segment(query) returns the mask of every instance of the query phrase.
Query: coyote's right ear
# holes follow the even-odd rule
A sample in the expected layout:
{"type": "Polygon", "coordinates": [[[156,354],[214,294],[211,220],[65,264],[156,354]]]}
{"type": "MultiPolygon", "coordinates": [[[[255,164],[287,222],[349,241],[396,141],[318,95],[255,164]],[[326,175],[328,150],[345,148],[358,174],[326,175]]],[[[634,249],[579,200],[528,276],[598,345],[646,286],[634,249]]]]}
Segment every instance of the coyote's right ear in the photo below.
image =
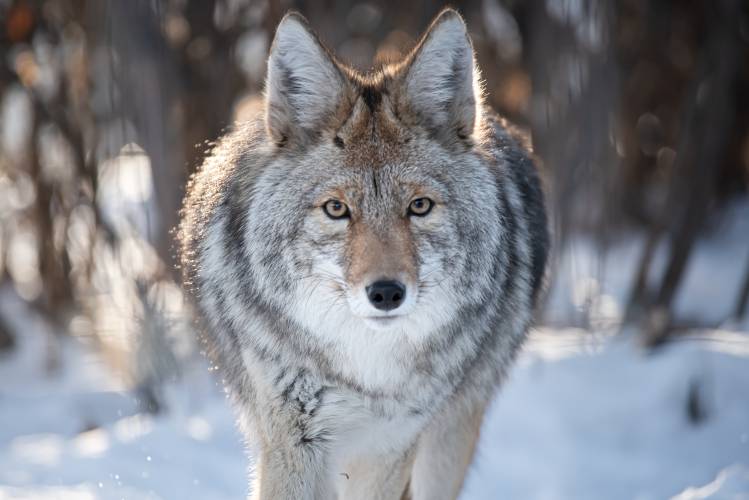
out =
{"type": "Polygon", "coordinates": [[[287,14],[278,26],[270,52],[266,85],[266,126],[275,143],[282,144],[289,140],[302,140],[314,134],[327,117],[334,112],[344,89],[345,81],[343,75],[328,53],[310,31],[304,18],[297,14],[287,14]]]}

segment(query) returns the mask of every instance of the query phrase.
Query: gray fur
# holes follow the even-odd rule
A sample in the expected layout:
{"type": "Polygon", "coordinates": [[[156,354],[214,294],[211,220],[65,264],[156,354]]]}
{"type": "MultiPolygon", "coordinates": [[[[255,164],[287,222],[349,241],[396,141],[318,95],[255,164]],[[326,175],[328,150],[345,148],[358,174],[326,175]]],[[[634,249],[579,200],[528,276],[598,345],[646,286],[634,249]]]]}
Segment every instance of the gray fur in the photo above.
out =
{"type": "MultiPolygon", "coordinates": [[[[259,499],[397,498],[410,496],[415,500],[456,497],[472,455],[484,409],[505,375],[528,330],[542,284],[549,244],[542,191],[530,154],[483,102],[463,19],[449,9],[437,18],[422,42],[402,63],[364,77],[330,58],[298,14],[284,20],[279,28],[312,45],[299,48],[323,58],[321,74],[305,65],[307,83],[325,74],[336,75],[327,92],[338,100],[320,99],[314,86],[295,86],[291,97],[283,79],[269,78],[266,94],[273,124],[261,117],[223,137],[189,184],[179,235],[184,278],[202,318],[208,352],[219,367],[247,438],[257,451],[253,496],[259,499]],[[409,270],[414,276],[409,295],[415,301],[394,326],[377,330],[358,316],[354,304],[361,285],[348,279],[371,255],[353,248],[351,232],[364,226],[380,253],[396,252],[395,227],[400,227],[401,254],[414,257],[411,264],[383,259],[384,265],[409,270]],[[414,79],[430,75],[419,54],[437,45],[458,54],[450,89],[440,89],[442,105],[430,111],[425,95],[414,96],[414,79]],[[350,221],[328,221],[318,203],[328,192],[342,192],[351,205],[350,221]],[[412,189],[424,189],[439,201],[425,218],[405,217],[412,189]],[[293,123],[300,96],[307,96],[305,117],[316,122],[293,123]]],[[[422,93],[441,85],[418,83],[422,93]]],[[[271,62],[283,60],[272,48],[271,62]]]]}

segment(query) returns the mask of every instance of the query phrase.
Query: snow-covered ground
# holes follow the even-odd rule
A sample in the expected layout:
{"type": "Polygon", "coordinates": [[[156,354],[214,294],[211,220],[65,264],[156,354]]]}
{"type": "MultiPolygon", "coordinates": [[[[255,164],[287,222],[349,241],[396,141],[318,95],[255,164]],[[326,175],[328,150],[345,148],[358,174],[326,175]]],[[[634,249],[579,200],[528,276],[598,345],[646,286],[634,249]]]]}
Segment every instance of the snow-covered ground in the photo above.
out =
{"type": "MultiPolygon", "coordinates": [[[[475,463],[468,478],[462,499],[592,499],[749,499],[749,337],[741,332],[707,331],[684,338],[651,354],[643,352],[633,338],[600,336],[575,330],[536,330],[486,419],[475,463]],[[689,417],[690,394],[694,419],[689,417]]],[[[44,375],[43,336],[31,327],[16,353],[0,360],[0,499],[238,499],[246,496],[246,470],[250,467],[226,401],[204,366],[197,366],[169,389],[170,411],[160,417],[139,416],[133,398],[120,390],[94,354],[69,338],[63,345],[63,370],[51,378],[44,375]]]]}
{"type": "Polygon", "coordinates": [[[537,332],[509,381],[497,399],[484,428],[477,461],[467,484],[463,499],[654,499],[749,498],[749,339],[744,333],[708,332],[682,339],[651,355],[640,350],[632,338],[595,338],[577,331],[544,331],[537,332]],[[688,414],[689,392],[699,415],[696,422],[688,414]],[[706,489],[691,492],[688,488],[709,485],[706,489]],[[742,491],[744,496],[730,496],[733,491],[742,491]]]}

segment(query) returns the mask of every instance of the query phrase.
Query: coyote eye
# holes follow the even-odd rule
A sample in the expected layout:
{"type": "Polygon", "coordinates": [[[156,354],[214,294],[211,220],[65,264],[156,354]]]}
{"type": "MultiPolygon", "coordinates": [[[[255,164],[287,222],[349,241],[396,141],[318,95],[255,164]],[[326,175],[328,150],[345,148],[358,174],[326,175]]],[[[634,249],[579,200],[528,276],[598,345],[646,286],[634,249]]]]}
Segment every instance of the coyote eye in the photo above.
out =
{"type": "Polygon", "coordinates": [[[422,216],[426,216],[431,210],[433,206],[433,201],[428,198],[417,198],[412,201],[409,206],[409,215],[422,216]]]}
{"type": "Polygon", "coordinates": [[[349,209],[347,205],[338,200],[332,199],[323,204],[323,209],[327,216],[333,219],[341,219],[349,216],[349,209]]]}

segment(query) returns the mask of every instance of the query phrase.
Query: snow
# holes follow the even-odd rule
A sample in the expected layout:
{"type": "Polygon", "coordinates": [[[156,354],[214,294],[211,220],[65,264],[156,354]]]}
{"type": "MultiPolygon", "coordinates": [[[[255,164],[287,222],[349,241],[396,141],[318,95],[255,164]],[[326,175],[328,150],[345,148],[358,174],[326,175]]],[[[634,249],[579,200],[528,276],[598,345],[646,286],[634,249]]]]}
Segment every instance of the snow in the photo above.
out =
{"type": "MultiPolygon", "coordinates": [[[[596,335],[573,329],[536,330],[487,417],[475,462],[469,474],[462,499],[690,499],[749,498],[749,338],[744,333],[713,330],[689,336],[649,354],[639,348],[633,337],[596,335]],[[696,423],[688,419],[687,397],[694,386],[704,418],[696,423]]],[[[72,339],[63,339],[63,370],[51,378],[44,374],[44,332],[33,328],[22,338],[17,352],[0,361],[0,499],[233,499],[246,497],[248,461],[227,401],[205,366],[198,363],[167,389],[169,410],[160,416],[140,415],[134,397],[119,389],[93,353],[72,339]]]]}
{"type": "MultiPolygon", "coordinates": [[[[537,499],[670,499],[690,486],[709,483],[732,466],[749,466],[749,362],[749,342],[744,334],[724,332],[684,339],[653,354],[642,353],[632,339],[612,338],[580,343],[586,334],[571,331],[543,332],[536,336],[496,402],[484,428],[477,461],[466,487],[464,499],[530,498],[537,499]],[[686,408],[691,384],[695,384],[706,415],[702,422],[690,422],[686,408]],[[553,360],[561,348],[566,348],[570,354],[553,360]]],[[[734,472],[733,481],[741,485],[749,498],[749,480],[734,472]]]]}

